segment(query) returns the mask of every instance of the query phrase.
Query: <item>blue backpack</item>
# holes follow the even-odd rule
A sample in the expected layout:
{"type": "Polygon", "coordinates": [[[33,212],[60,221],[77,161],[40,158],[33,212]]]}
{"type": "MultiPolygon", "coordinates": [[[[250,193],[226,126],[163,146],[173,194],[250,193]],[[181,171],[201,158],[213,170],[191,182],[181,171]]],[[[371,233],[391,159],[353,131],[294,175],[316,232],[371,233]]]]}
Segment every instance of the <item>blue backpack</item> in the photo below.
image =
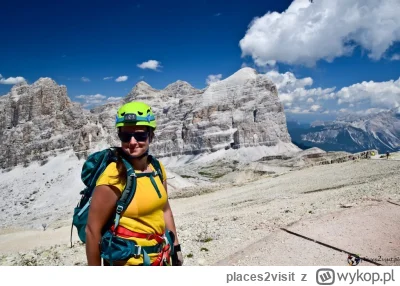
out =
{"type": "MultiPolygon", "coordinates": [[[[81,178],[86,187],[79,193],[82,195],[80,201],[74,209],[71,231],[71,236],[70,240],[72,248],[72,239],[73,227],[76,227],[80,239],[84,244],[86,241],[86,227],[91,199],[99,177],[111,162],[117,162],[120,157],[127,171],[126,186],[120,198],[116,203],[115,216],[105,226],[102,231],[102,238],[100,243],[101,249],[101,256],[112,264],[112,260],[126,260],[133,256],[143,255],[144,261],[144,265],[150,265],[150,259],[147,253],[153,253],[160,252],[160,246],[148,247],[140,247],[133,241],[117,237],[114,232],[110,230],[113,224],[115,230],[118,227],[121,215],[126,209],[135,195],[136,189],[137,178],[145,176],[149,177],[159,197],[162,196],[153,177],[160,176],[162,183],[163,177],[159,161],[154,157],[149,155],[150,161],[156,171],[151,173],[142,173],[136,174],[131,165],[121,154],[120,148],[116,147],[112,147],[94,153],[89,156],[83,165],[81,174],[81,178]]],[[[165,234],[166,242],[170,247],[173,254],[173,240],[170,232],[166,230],[165,234]]]]}

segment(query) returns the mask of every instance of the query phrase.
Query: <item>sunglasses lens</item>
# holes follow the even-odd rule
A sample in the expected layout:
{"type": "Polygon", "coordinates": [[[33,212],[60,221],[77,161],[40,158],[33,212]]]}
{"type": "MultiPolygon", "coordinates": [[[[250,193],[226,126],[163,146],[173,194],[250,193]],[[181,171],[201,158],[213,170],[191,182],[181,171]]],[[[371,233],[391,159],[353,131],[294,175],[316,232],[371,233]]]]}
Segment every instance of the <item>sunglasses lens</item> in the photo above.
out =
{"type": "Polygon", "coordinates": [[[119,139],[123,142],[129,142],[131,138],[131,136],[129,134],[120,132],[119,134],[118,132],[118,135],[119,139]]]}
{"type": "Polygon", "coordinates": [[[137,132],[133,133],[123,132],[119,132],[118,135],[119,139],[123,142],[128,142],[130,141],[132,137],[134,137],[136,141],[141,142],[146,141],[148,137],[148,132],[137,132]]]}
{"type": "Polygon", "coordinates": [[[140,142],[141,141],[146,141],[148,137],[148,132],[136,132],[138,133],[133,133],[133,137],[134,137],[136,141],[140,142]]]}

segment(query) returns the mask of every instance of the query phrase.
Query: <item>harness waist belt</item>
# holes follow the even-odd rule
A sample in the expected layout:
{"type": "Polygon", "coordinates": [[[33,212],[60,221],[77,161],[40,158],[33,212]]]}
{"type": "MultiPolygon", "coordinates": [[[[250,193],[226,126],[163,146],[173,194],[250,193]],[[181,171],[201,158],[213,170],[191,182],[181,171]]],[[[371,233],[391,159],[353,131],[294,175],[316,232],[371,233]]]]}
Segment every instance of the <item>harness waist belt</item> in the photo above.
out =
{"type": "Polygon", "coordinates": [[[159,244],[164,242],[163,234],[154,234],[138,233],[130,230],[121,226],[118,226],[116,230],[116,232],[114,226],[112,226],[111,229],[116,235],[123,237],[128,238],[132,237],[145,239],[150,240],[155,239],[159,244]]]}

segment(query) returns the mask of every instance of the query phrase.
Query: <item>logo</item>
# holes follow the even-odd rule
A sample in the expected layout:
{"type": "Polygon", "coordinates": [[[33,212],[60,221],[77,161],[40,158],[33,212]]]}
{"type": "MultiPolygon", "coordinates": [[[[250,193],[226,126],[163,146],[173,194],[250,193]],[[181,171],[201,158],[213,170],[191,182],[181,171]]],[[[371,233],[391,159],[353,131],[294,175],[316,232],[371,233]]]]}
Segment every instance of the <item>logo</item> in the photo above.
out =
{"type": "Polygon", "coordinates": [[[361,258],[357,255],[353,255],[349,254],[347,258],[347,261],[350,266],[356,266],[361,262],[361,258]]]}
{"type": "Polygon", "coordinates": [[[134,122],[138,121],[136,119],[136,114],[125,114],[124,117],[124,122],[134,122]]]}
{"type": "Polygon", "coordinates": [[[330,285],[334,284],[335,280],[335,272],[333,269],[327,268],[320,268],[322,269],[318,269],[316,273],[316,280],[317,284],[322,285],[330,285]]]}

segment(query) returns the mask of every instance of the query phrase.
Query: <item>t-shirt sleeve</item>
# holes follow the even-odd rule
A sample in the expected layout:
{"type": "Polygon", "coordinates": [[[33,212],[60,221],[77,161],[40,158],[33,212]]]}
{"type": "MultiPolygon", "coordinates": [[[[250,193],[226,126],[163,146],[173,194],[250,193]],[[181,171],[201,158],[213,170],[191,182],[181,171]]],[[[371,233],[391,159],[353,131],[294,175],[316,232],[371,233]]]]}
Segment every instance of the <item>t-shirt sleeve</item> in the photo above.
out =
{"type": "Polygon", "coordinates": [[[104,171],[99,177],[96,183],[96,186],[105,185],[113,186],[115,187],[122,193],[125,187],[125,182],[121,182],[118,177],[118,172],[115,161],[113,162],[108,165],[104,171]]]}

